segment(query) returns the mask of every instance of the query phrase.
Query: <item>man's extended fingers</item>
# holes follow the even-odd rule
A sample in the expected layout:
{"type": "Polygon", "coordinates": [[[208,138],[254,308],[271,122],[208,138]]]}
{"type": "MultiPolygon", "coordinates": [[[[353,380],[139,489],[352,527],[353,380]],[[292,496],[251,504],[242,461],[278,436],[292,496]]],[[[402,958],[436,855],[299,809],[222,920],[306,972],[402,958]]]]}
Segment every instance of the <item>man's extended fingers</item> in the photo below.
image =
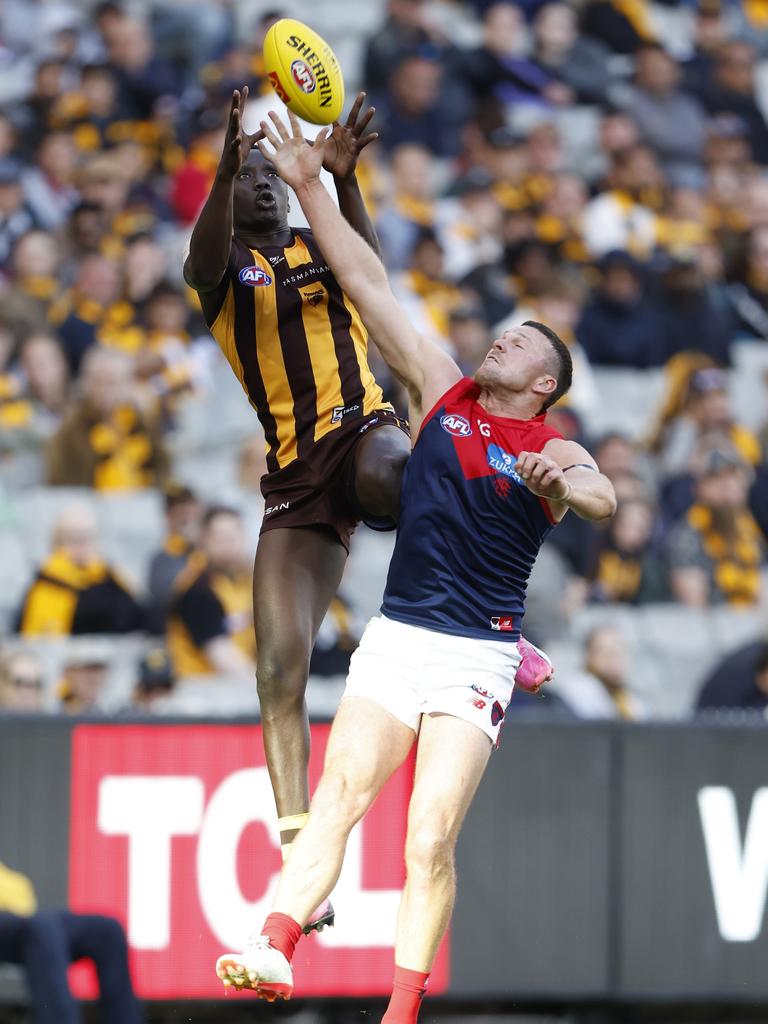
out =
{"type": "Polygon", "coordinates": [[[363,138],[358,141],[358,151],[360,151],[366,146],[379,138],[379,132],[375,132],[369,134],[363,138]]]}
{"type": "Polygon", "coordinates": [[[325,142],[332,130],[332,126],[326,126],[319,132],[314,141],[313,145],[321,144],[325,142]]]}
{"type": "Polygon", "coordinates": [[[283,142],[286,142],[290,140],[291,136],[287,128],[279,116],[275,111],[270,111],[269,116],[283,142]]]}
{"type": "Polygon", "coordinates": [[[291,130],[291,134],[293,138],[303,139],[303,131],[298,118],[292,110],[288,109],[287,112],[291,130]]]}
{"type": "Polygon", "coordinates": [[[272,151],[266,146],[266,142],[262,139],[262,140],[255,144],[259,150],[266,160],[272,161],[274,155],[272,151]]]}
{"type": "Polygon", "coordinates": [[[361,91],[357,95],[346,121],[346,127],[352,129],[355,127],[356,121],[365,98],[366,93],[361,91]]]}
{"type": "Polygon", "coordinates": [[[357,138],[364,132],[376,112],[374,107],[370,107],[365,113],[354,130],[354,134],[357,138]]]}
{"type": "MultiPolygon", "coordinates": [[[[275,149],[279,148],[281,144],[281,141],[266,121],[260,121],[260,127],[264,139],[268,140],[275,149]]],[[[265,151],[263,140],[259,142],[259,148],[263,155],[268,156],[268,151],[265,151]]]]}

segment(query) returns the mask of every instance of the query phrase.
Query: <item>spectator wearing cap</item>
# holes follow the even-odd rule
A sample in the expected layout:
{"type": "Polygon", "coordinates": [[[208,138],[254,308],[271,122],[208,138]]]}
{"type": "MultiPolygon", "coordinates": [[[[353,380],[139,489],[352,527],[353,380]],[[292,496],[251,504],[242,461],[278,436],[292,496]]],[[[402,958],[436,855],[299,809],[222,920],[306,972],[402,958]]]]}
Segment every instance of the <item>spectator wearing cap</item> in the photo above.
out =
{"type": "Polygon", "coordinates": [[[166,531],[162,548],[153,555],[149,567],[148,584],[154,607],[154,624],[156,632],[164,632],[166,612],[173,595],[174,584],[179,574],[184,568],[199,539],[202,507],[196,494],[191,488],[176,481],[169,481],[164,490],[166,531]]]}
{"type": "Polygon", "coordinates": [[[0,661],[0,713],[19,713],[30,714],[39,713],[44,710],[45,686],[43,667],[38,657],[33,651],[18,650],[6,655],[0,661]]]}
{"type": "Polygon", "coordinates": [[[176,579],[167,629],[167,642],[176,675],[180,679],[203,675],[250,676],[255,670],[255,634],[253,624],[251,558],[239,512],[223,506],[213,506],[204,515],[198,550],[189,558],[187,565],[176,579]]]}
{"type": "Polygon", "coordinates": [[[645,293],[643,270],[638,262],[628,253],[619,250],[607,253],[598,263],[599,283],[583,309],[576,330],[576,336],[593,365],[645,368],[662,365],[665,355],[660,336],[658,315],[652,303],[645,293]]]}
{"type": "Polygon", "coordinates": [[[701,98],[707,110],[714,115],[726,113],[737,115],[746,125],[754,159],[761,164],[768,164],[768,125],[755,97],[756,84],[755,75],[757,60],[755,49],[749,43],[737,40],[729,40],[722,44],[716,52],[714,70],[711,78],[702,89],[701,98]]]}
{"type": "Polygon", "coordinates": [[[656,243],[657,221],[654,209],[661,201],[661,174],[653,151],[645,145],[635,145],[613,154],[607,189],[599,194],[587,205],[584,215],[584,241],[591,256],[599,257],[613,250],[626,250],[640,259],[648,259],[656,243]]]}
{"type": "Polygon", "coordinates": [[[13,157],[0,158],[0,270],[4,270],[9,264],[14,245],[23,235],[39,226],[36,218],[25,197],[22,183],[23,165],[13,157]]]}
{"type": "Polygon", "coordinates": [[[64,657],[62,677],[58,686],[59,709],[67,715],[81,715],[101,713],[103,709],[101,704],[108,681],[110,661],[109,650],[105,644],[91,639],[73,640],[64,657]]]}
{"type": "Polygon", "coordinates": [[[607,624],[594,627],[586,636],[583,646],[583,665],[579,671],[558,673],[551,683],[552,692],[562,699],[570,710],[581,719],[613,719],[634,720],[646,717],[646,710],[630,685],[631,661],[628,640],[622,632],[614,626],[607,624]]]}
{"type": "Polygon", "coordinates": [[[144,611],[119,574],[104,558],[100,551],[98,525],[91,506],[83,503],[66,505],[59,513],[53,527],[51,552],[38,569],[24,597],[17,621],[17,630],[24,636],[61,636],[91,634],[123,634],[143,629],[145,622],[144,611]]]}
{"type": "Polygon", "coordinates": [[[768,714],[768,641],[757,640],[728,653],[724,659],[710,672],[701,687],[696,704],[697,712],[730,709],[740,709],[768,714]]]}
{"type": "Polygon", "coordinates": [[[758,527],[748,508],[747,499],[752,472],[734,450],[715,448],[706,453],[695,468],[694,502],[681,522],[673,528],[668,543],[671,590],[676,600],[688,606],[701,608],[725,603],[734,608],[749,608],[758,605],[762,596],[761,569],[764,558],[764,543],[758,527]]]}
{"type": "Polygon", "coordinates": [[[579,35],[577,12],[565,2],[547,2],[537,10],[533,20],[534,47],[532,55],[539,66],[571,89],[576,101],[586,104],[605,104],[611,81],[608,63],[610,54],[602,44],[594,39],[579,35]]]}
{"type": "Polygon", "coordinates": [[[407,266],[417,237],[421,228],[434,228],[436,209],[436,191],[433,161],[427,149],[417,144],[404,144],[395,148],[391,155],[390,166],[391,185],[388,200],[382,205],[376,216],[376,227],[385,263],[391,272],[403,271],[407,266]]]}
{"type": "Polygon", "coordinates": [[[622,105],[638,125],[642,139],[656,152],[668,177],[674,180],[701,180],[701,161],[706,135],[707,114],[699,101],[679,88],[681,75],[678,65],[660,44],[646,42],[636,51],[634,77],[622,100],[622,105]]]}
{"type": "Polygon", "coordinates": [[[133,364],[127,356],[115,350],[97,347],[90,350],[84,360],[81,378],[81,396],[70,408],[60,427],[50,440],[47,451],[47,481],[50,485],[91,487],[100,491],[131,491],[163,485],[169,470],[168,457],[155,422],[139,409],[132,396],[133,382],[133,364]]]}
{"type": "Polygon", "coordinates": [[[131,706],[127,709],[149,714],[164,713],[168,707],[168,701],[174,691],[175,679],[173,664],[165,647],[156,646],[149,649],[142,657],[139,663],[136,681],[133,689],[131,706]]]}

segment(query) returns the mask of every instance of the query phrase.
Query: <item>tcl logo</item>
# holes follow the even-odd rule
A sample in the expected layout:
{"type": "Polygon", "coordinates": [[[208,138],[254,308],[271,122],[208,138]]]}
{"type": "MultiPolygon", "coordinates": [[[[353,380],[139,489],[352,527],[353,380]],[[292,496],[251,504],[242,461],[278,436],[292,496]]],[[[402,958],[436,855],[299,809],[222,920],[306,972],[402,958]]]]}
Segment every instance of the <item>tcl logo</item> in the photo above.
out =
{"type": "MultiPolygon", "coordinates": [[[[281,863],[274,802],[263,754],[260,726],[96,726],[82,725],[73,733],[70,905],[78,911],[111,913],[125,922],[139,994],[147,998],[221,997],[224,991],[212,970],[216,958],[222,951],[238,950],[270,910],[281,863]]],[[[297,995],[376,995],[390,991],[397,906],[403,881],[403,842],[412,768],[410,764],[392,779],[367,817],[351,833],[342,875],[334,893],[337,926],[301,941],[295,962],[297,995]]],[[[319,778],[329,726],[313,726],[310,775],[314,786],[319,778]]],[[[448,982],[447,946],[442,947],[432,991],[443,991],[448,982]]],[[[81,975],[79,995],[93,994],[81,975]]]]}
{"type": "Polygon", "coordinates": [[[463,416],[455,414],[444,414],[440,420],[440,425],[445,431],[454,436],[466,437],[472,434],[472,428],[468,420],[463,416]]]}

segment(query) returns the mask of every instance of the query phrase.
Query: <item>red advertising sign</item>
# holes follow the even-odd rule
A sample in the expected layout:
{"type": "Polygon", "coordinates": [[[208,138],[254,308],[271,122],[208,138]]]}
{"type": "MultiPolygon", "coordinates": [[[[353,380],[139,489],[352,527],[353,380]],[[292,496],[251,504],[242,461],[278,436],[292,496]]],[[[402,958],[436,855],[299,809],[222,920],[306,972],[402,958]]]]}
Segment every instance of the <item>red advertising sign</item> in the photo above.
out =
{"type": "MultiPolygon", "coordinates": [[[[131,950],[133,973],[142,998],[223,998],[225,991],[213,972],[218,954],[238,950],[268,914],[281,863],[274,805],[258,726],[190,725],[80,725],[74,730],[73,743],[69,897],[72,910],[113,914],[125,924],[131,950]]],[[[390,992],[397,904],[404,879],[403,848],[412,763],[394,775],[365,819],[352,831],[342,874],[333,896],[337,926],[300,941],[294,962],[296,997],[382,995],[390,992]]],[[[311,784],[317,784],[330,727],[319,724],[312,729],[311,784]]],[[[448,983],[448,942],[444,942],[429,986],[432,993],[444,992],[448,983]]],[[[81,973],[75,981],[80,997],[94,995],[91,974],[81,973]]]]}

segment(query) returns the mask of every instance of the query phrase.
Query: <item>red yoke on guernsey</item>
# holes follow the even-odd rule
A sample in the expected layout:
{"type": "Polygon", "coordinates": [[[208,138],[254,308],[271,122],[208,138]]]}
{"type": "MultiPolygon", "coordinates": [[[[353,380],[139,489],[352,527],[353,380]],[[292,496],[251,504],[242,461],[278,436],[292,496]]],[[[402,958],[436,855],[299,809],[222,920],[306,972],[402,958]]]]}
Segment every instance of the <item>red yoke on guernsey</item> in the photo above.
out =
{"type": "Polygon", "coordinates": [[[549,440],[563,436],[545,423],[544,413],[527,421],[490,415],[477,400],[481,389],[472,378],[464,378],[455,384],[426,416],[404,474],[398,534],[381,611],[388,618],[440,632],[469,637],[515,641],[519,639],[528,579],[542,542],[555,524],[547,501],[531,493],[513,468],[520,451],[540,451],[549,440]]]}

